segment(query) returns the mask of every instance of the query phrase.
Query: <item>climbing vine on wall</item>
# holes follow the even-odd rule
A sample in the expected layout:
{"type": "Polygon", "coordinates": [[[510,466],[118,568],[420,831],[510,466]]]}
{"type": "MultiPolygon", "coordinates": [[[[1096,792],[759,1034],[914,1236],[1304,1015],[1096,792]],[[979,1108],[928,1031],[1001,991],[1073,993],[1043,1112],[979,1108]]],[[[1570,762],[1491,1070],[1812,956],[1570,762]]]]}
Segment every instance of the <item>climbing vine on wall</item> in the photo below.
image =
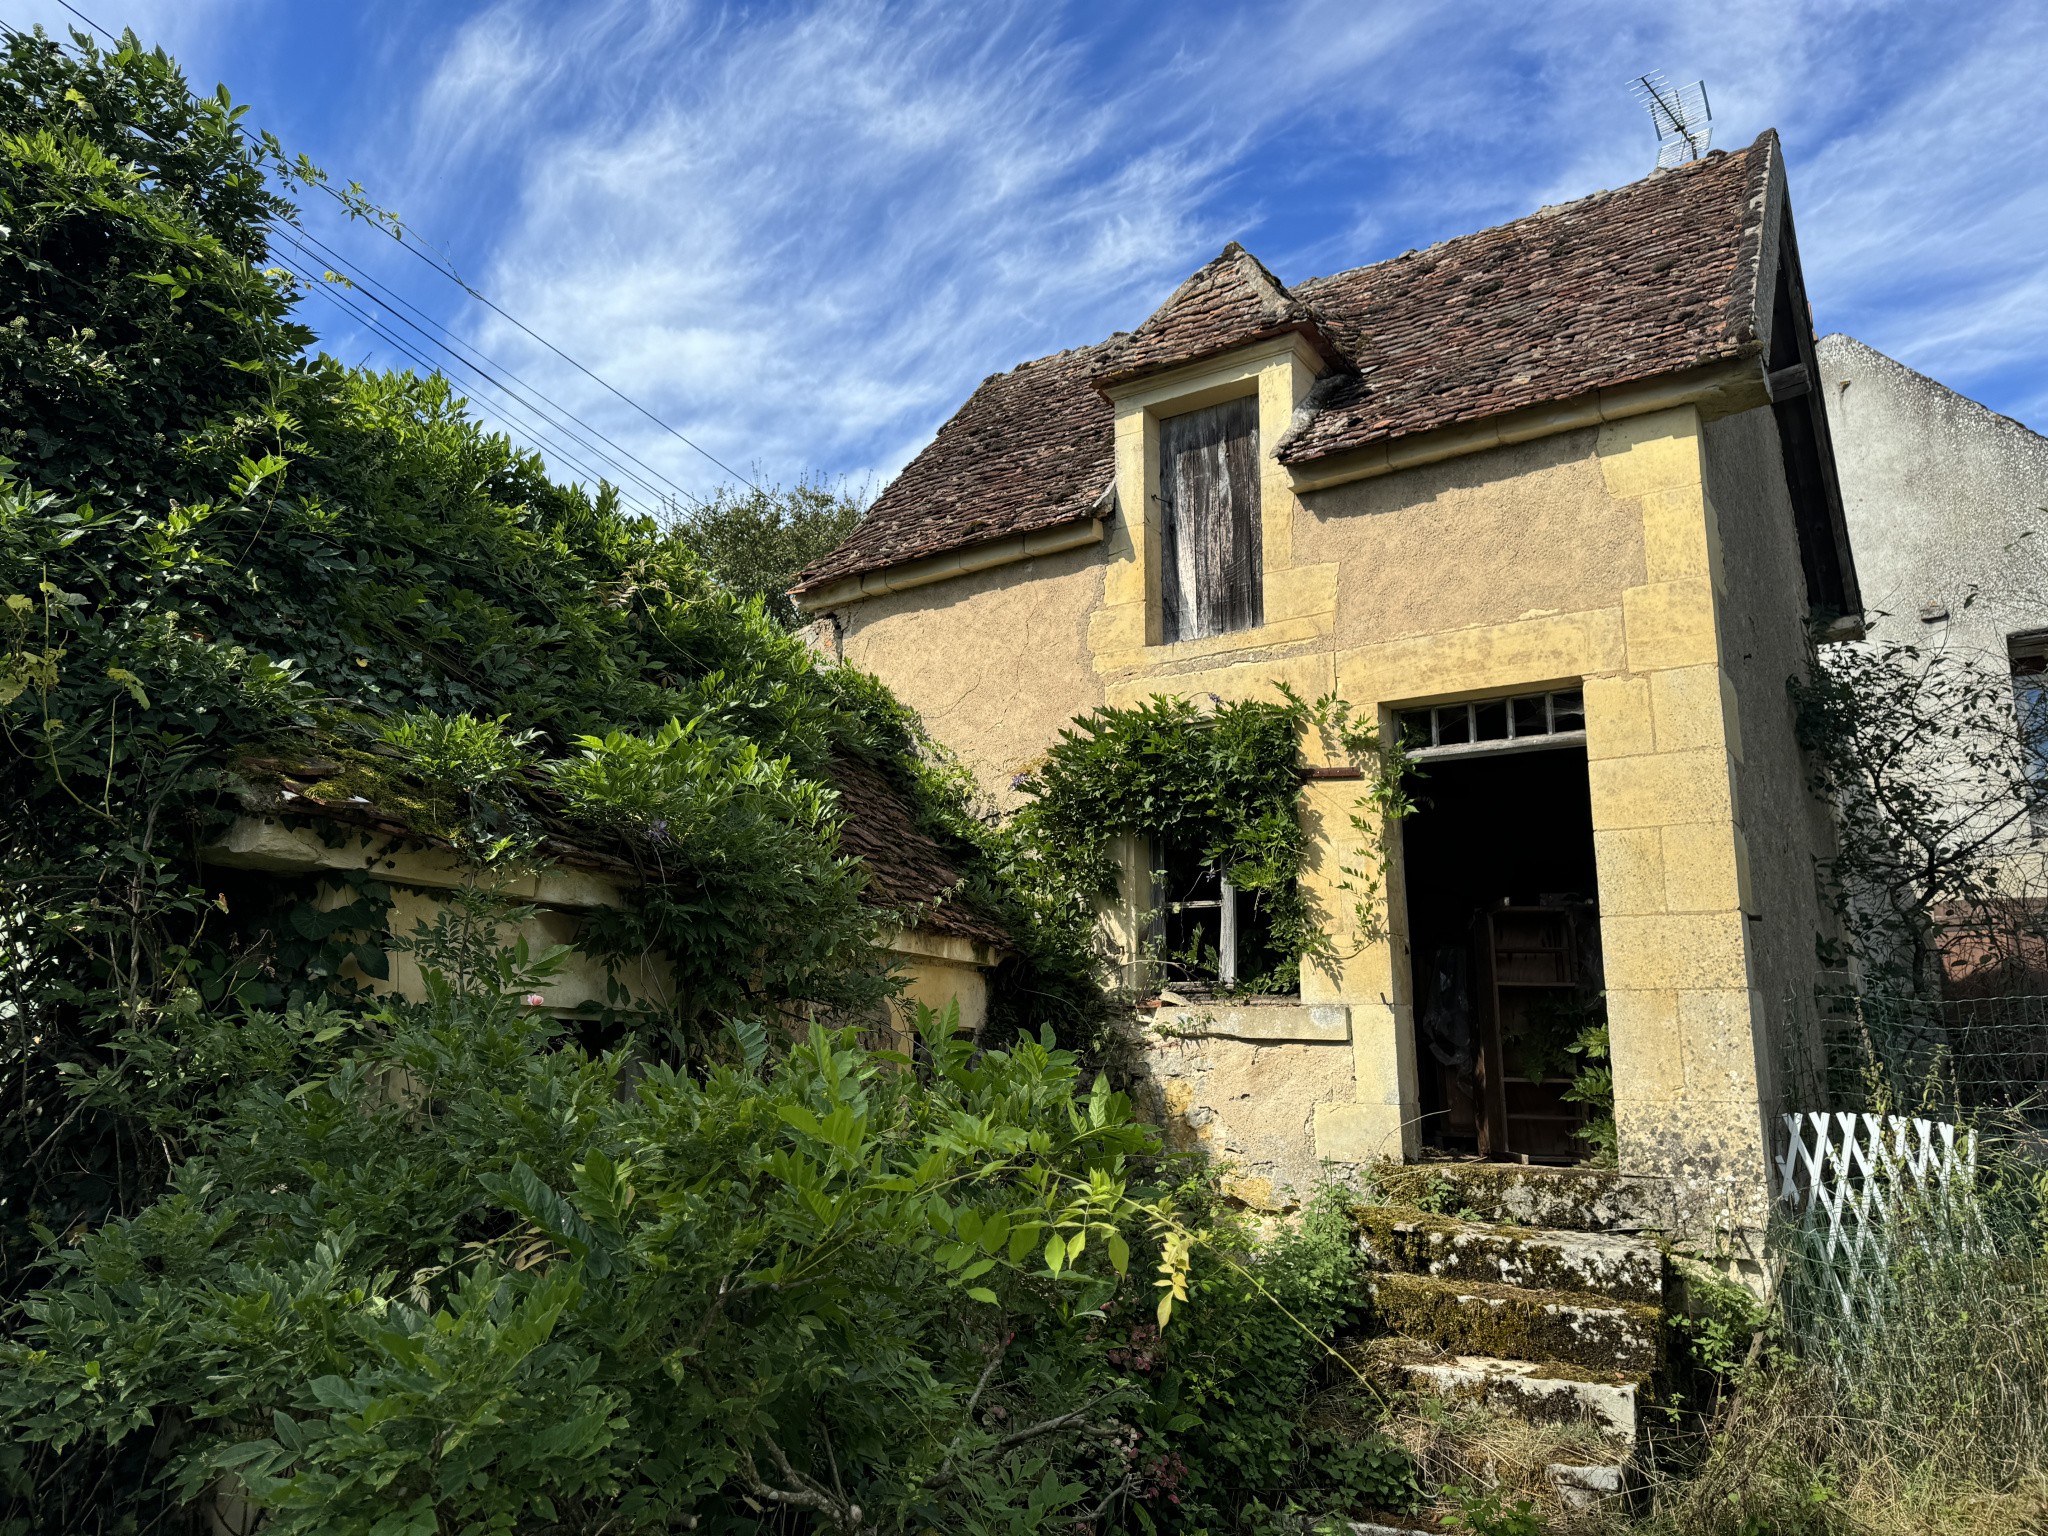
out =
{"type": "Polygon", "coordinates": [[[1105,707],[1077,719],[1020,787],[1031,799],[1018,818],[1018,831],[1036,854],[1037,873],[1054,899],[1086,910],[1116,891],[1121,873],[1117,846],[1123,837],[1138,836],[1153,850],[1183,849],[1226,878],[1261,913],[1270,935],[1270,963],[1236,982],[1246,992],[1298,990],[1302,961],[1341,959],[1329,929],[1329,917],[1302,883],[1309,846],[1298,807],[1306,767],[1302,744],[1312,731],[1331,760],[1358,770],[1360,793],[1349,818],[1360,856],[1341,866],[1338,887],[1352,900],[1359,942],[1383,938],[1384,828],[1412,809],[1403,788],[1407,758],[1333,693],[1309,702],[1281,684],[1277,700],[1247,700],[1206,708],[1193,700],[1162,695],[1130,708],[1105,707]]]}

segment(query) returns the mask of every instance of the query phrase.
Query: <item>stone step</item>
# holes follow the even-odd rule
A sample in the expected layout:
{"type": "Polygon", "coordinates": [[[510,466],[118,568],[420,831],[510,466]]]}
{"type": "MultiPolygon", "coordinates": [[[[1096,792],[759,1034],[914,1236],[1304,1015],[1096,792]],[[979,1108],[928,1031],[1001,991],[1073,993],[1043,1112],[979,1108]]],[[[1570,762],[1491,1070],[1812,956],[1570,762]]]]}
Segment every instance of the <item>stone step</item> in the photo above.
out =
{"type": "Polygon", "coordinates": [[[1588,1465],[1551,1464],[1545,1467],[1545,1475],[1558,1492],[1562,1503],[1568,1512],[1583,1513],[1626,1501],[1639,1485],[1638,1471],[1632,1463],[1588,1465]]]}
{"type": "Polygon", "coordinates": [[[1533,1362],[1482,1356],[1460,1355],[1397,1366],[1395,1374],[1410,1390],[1446,1400],[1475,1402],[1529,1423],[1551,1425],[1588,1423],[1597,1427],[1622,1461],[1634,1455],[1639,1442],[1639,1379],[1590,1371],[1561,1361],[1533,1362]]]}
{"type": "Polygon", "coordinates": [[[1579,1292],[1659,1306],[1664,1298],[1665,1257],[1653,1240],[1628,1234],[1510,1226],[1468,1221],[1395,1206],[1367,1206],[1356,1211],[1363,1253],[1374,1266],[1456,1280],[1481,1281],[1539,1290],[1579,1292]]]}
{"type": "Polygon", "coordinates": [[[1669,1184],[1665,1179],[1610,1170],[1553,1167],[1471,1161],[1385,1164],[1375,1170],[1374,1181],[1382,1195],[1392,1202],[1471,1220],[1587,1232],[1630,1232],[1663,1230],[1671,1225],[1669,1184]]]}
{"type": "Polygon", "coordinates": [[[1368,1288],[1376,1318],[1388,1332],[1431,1343],[1448,1353],[1537,1362],[1556,1361],[1621,1377],[1648,1378],[1660,1363],[1662,1320],[1658,1307],[1598,1295],[1560,1290],[1533,1290],[1483,1281],[1460,1280],[1390,1271],[1369,1276],[1368,1288]]]}

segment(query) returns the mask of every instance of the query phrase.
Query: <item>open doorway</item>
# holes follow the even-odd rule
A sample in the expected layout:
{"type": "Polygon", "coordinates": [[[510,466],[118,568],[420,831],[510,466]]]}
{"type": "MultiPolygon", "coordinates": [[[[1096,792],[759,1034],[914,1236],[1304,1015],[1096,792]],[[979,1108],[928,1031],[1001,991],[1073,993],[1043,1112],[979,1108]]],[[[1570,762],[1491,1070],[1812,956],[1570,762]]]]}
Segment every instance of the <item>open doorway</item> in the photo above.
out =
{"type": "MultiPolygon", "coordinates": [[[[1584,1061],[1569,1048],[1603,1018],[1596,872],[1582,714],[1570,715],[1569,726],[1487,739],[1479,712],[1529,701],[1451,707],[1466,717],[1450,733],[1425,710],[1403,718],[1419,767],[1409,788],[1418,809],[1404,823],[1403,846],[1423,1143],[1438,1153],[1544,1163],[1572,1163],[1587,1157],[1588,1107],[1565,1096],[1584,1061]],[[1417,736],[1416,714],[1430,735],[1417,736]]],[[[1538,696],[1546,728],[1559,722],[1556,699],[1578,708],[1577,695],[1538,696]]]]}

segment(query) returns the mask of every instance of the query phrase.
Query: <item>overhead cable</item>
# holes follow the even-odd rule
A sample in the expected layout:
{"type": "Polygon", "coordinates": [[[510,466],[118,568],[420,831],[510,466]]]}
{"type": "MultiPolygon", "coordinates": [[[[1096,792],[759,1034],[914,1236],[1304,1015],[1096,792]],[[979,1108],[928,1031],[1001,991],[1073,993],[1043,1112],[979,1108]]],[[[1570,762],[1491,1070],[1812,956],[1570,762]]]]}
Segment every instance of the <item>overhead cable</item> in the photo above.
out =
{"type": "Polygon", "coordinates": [[[702,505],[702,499],[692,494],[511,369],[497,361],[397,293],[381,286],[358,269],[350,271],[344,259],[316,235],[279,222],[274,230],[315,266],[334,271],[355,291],[394,317],[432,348],[447,351],[508,393],[518,394],[515,384],[542,403],[529,408],[550,410],[567,419],[609,450],[606,456],[627,477],[636,479],[659,499],[675,498],[702,505]]]}
{"type": "MultiPolygon", "coordinates": [[[[513,436],[525,440],[593,486],[611,484],[623,502],[642,515],[659,517],[659,511],[608,475],[599,472],[550,434],[549,428],[575,438],[542,414],[542,428],[508,419],[506,408],[470,393],[470,406],[513,436]]],[[[347,317],[377,336],[383,343],[425,373],[448,377],[448,369],[430,362],[372,314],[350,303],[335,286],[306,274],[285,262],[282,268],[303,287],[321,294],[347,317]]]]}
{"type": "MultiPolygon", "coordinates": [[[[429,256],[416,242],[406,240],[402,231],[374,218],[369,221],[404,249],[487,308],[721,470],[757,491],[761,487],[749,476],[739,472],[487,297],[463,278],[453,267],[429,256]]],[[[66,0],[57,0],[62,7],[108,41],[118,43],[117,37],[66,0]]],[[[352,219],[363,217],[362,211],[323,178],[313,183],[340,204],[352,219]]],[[[702,499],[691,497],[699,506],[702,499]]]]}

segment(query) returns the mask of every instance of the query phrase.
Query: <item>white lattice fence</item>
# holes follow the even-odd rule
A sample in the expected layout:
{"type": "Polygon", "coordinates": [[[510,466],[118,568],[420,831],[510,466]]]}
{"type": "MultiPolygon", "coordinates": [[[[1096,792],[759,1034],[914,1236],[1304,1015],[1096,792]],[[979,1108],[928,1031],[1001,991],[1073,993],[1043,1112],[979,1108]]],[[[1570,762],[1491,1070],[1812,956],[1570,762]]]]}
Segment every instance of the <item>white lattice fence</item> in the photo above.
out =
{"type": "Polygon", "coordinates": [[[1856,1328],[1878,1296],[1899,1235],[1909,1229],[1915,1242],[1968,1240],[1977,1160],[1974,1132],[1937,1120],[1838,1112],[1783,1114],[1787,1145],[1778,1158],[1779,1200],[1799,1225],[1803,1258],[1817,1272],[1846,1325],[1856,1328]]]}

